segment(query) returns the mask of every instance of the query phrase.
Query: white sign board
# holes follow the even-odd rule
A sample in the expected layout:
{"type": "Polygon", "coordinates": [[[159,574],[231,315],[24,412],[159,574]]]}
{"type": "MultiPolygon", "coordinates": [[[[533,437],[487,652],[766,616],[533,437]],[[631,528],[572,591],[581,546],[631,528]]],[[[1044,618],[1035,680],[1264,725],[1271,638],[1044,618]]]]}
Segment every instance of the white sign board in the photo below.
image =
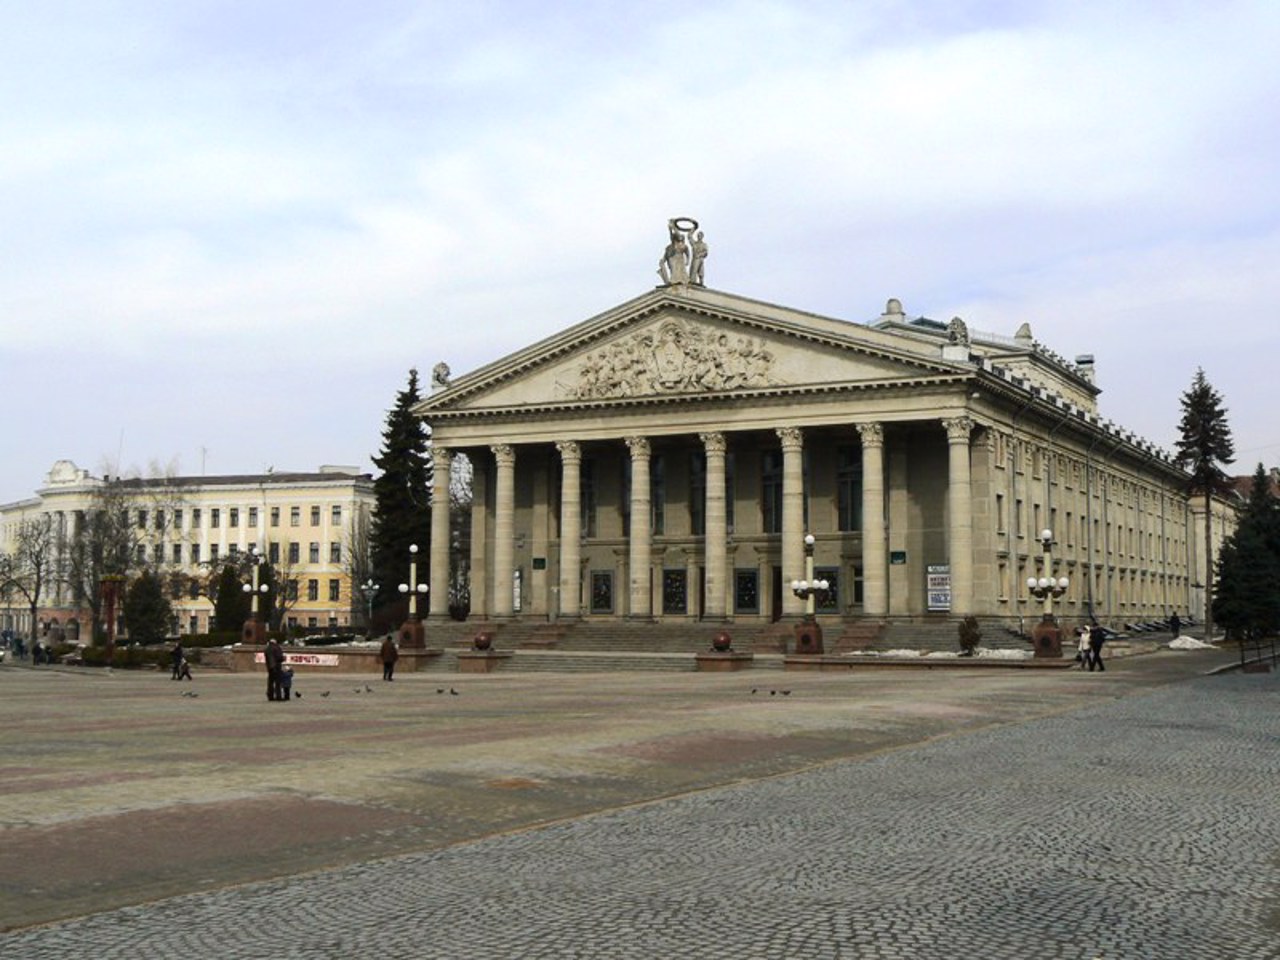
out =
{"type": "Polygon", "coordinates": [[[951,578],[949,565],[927,565],[926,581],[927,597],[927,610],[932,611],[949,611],[951,607],[951,578]]]}
{"type": "MultiPolygon", "coordinates": [[[[289,665],[306,666],[335,667],[339,666],[339,655],[332,653],[324,654],[293,652],[285,651],[285,663],[289,665]]],[[[265,654],[260,652],[254,655],[254,663],[265,663],[265,654]]]]}

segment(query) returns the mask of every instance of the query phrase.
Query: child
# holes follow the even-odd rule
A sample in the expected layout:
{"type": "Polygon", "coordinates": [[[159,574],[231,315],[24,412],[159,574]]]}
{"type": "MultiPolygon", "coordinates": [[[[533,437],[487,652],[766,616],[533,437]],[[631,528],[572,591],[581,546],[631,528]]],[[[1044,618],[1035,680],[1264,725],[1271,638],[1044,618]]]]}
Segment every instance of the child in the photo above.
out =
{"type": "Polygon", "coordinates": [[[281,683],[282,699],[287,700],[291,700],[291,694],[294,671],[292,667],[287,665],[281,668],[281,683]]]}

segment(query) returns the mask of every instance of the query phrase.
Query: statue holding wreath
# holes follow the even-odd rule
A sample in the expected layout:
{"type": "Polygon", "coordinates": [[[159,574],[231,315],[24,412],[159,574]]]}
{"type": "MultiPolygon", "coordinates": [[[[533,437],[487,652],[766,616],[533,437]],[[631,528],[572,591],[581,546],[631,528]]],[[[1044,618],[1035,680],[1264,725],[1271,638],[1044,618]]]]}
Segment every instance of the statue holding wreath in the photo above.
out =
{"type": "Polygon", "coordinates": [[[668,220],[669,242],[660,260],[657,272],[665,285],[692,283],[696,285],[703,285],[703,264],[707,255],[707,246],[695,220],[687,217],[678,217],[668,220]]]}

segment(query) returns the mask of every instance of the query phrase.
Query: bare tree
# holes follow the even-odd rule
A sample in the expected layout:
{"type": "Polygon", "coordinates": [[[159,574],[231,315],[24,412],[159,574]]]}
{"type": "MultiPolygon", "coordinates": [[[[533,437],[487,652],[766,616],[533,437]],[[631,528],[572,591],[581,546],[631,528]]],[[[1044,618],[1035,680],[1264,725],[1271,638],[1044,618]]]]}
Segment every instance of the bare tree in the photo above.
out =
{"type": "Polygon", "coordinates": [[[7,594],[15,592],[23,597],[29,609],[31,640],[35,641],[40,600],[46,590],[56,583],[58,560],[58,532],[53,515],[46,513],[21,521],[18,527],[12,555],[0,555],[0,588],[7,594]]]}
{"type": "Polygon", "coordinates": [[[97,639],[102,623],[103,601],[101,588],[105,578],[126,578],[137,569],[140,543],[138,526],[130,515],[131,492],[126,481],[111,479],[105,481],[94,491],[83,521],[69,545],[66,567],[66,578],[74,602],[90,610],[93,638],[97,639]]]}

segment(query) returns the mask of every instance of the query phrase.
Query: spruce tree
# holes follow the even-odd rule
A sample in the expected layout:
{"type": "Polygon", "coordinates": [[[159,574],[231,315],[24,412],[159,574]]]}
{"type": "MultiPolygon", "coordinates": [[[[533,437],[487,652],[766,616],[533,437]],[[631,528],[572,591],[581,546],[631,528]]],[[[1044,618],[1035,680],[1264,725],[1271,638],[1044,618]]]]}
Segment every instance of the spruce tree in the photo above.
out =
{"type": "Polygon", "coordinates": [[[250,603],[248,594],[244,592],[244,583],[239,572],[234,565],[225,565],[218,579],[214,603],[214,628],[219,632],[239,631],[243,624],[248,618],[250,610],[250,603]]]}
{"type": "Polygon", "coordinates": [[[1213,606],[1214,619],[1233,637],[1254,640],[1280,631],[1280,593],[1275,586],[1280,580],[1280,506],[1272,493],[1270,479],[1260,463],[1254,475],[1249,498],[1239,524],[1223,546],[1217,568],[1217,585],[1213,606]]]}
{"type": "Polygon", "coordinates": [[[1214,569],[1212,535],[1212,500],[1215,495],[1225,495],[1232,490],[1231,480],[1221,467],[1234,461],[1234,444],[1221,397],[1208,382],[1202,369],[1198,368],[1192,384],[1181,398],[1182,416],[1179,427],[1177,462],[1189,470],[1188,493],[1203,495],[1205,512],[1204,553],[1206,639],[1211,641],[1213,630],[1213,611],[1214,569]]]}
{"type": "MultiPolygon", "coordinates": [[[[370,534],[373,577],[381,588],[374,602],[376,607],[384,608],[400,598],[396,585],[408,581],[409,545],[418,545],[418,580],[423,583],[429,575],[430,502],[433,473],[425,425],[412,411],[420,401],[417,369],[410,369],[407,387],[397,394],[395,405],[387,416],[381,453],[372,460],[381,473],[374,480],[375,512],[370,534]]],[[[445,603],[447,598],[427,598],[433,604],[445,603]]]]}
{"type": "Polygon", "coordinates": [[[172,606],[165,596],[162,581],[149,570],[144,570],[131,584],[124,599],[123,613],[130,640],[141,643],[152,643],[161,642],[167,637],[173,617],[172,606]]]}

